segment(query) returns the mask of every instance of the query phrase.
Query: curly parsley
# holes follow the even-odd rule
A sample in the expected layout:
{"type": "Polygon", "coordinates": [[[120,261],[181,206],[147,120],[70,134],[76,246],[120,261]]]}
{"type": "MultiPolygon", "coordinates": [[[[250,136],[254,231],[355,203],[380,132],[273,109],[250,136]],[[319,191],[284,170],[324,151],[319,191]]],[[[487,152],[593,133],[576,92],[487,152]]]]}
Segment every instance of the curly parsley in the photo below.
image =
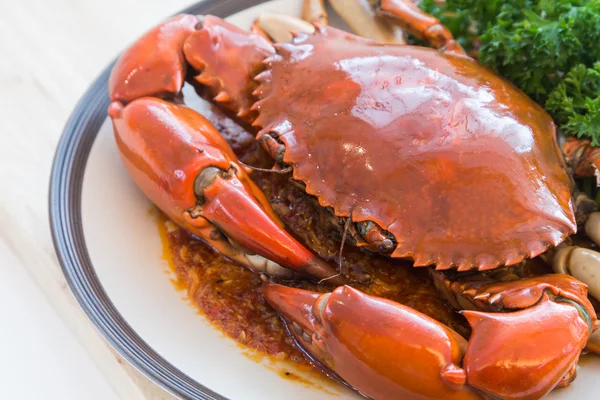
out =
{"type": "Polygon", "coordinates": [[[460,43],[468,50],[478,50],[478,57],[481,63],[488,65],[520,87],[523,91],[545,107],[565,134],[590,139],[595,146],[600,146],[600,0],[445,0],[424,0],[419,3],[421,8],[439,18],[452,32],[460,43]]]}
{"type": "Polygon", "coordinates": [[[600,62],[596,62],[592,68],[587,68],[583,63],[572,68],[558,85],[550,94],[545,104],[546,109],[550,112],[565,134],[590,139],[592,146],[600,146],[600,62]]]}

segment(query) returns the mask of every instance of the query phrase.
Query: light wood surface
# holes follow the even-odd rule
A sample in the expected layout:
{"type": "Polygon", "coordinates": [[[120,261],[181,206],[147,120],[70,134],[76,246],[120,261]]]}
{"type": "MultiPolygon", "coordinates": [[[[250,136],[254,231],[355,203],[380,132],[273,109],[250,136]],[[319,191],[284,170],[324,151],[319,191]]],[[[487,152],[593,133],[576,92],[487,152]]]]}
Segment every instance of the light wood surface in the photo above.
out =
{"type": "MultiPolygon", "coordinates": [[[[0,253],[3,271],[16,268],[25,270],[67,327],[76,338],[118,396],[124,399],[168,399],[172,397],[153,385],[112,352],[109,347],[88,321],[70,293],[56,259],[49,231],[47,199],[48,195],[48,182],[54,151],[65,123],[71,111],[88,86],[116,54],[141,33],[162,19],[188,5],[188,0],[152,1],[132,0],[0,0],[0,126],[0,253]]],[[[14,298],[14,308],[29,300],[14,298]]]]}

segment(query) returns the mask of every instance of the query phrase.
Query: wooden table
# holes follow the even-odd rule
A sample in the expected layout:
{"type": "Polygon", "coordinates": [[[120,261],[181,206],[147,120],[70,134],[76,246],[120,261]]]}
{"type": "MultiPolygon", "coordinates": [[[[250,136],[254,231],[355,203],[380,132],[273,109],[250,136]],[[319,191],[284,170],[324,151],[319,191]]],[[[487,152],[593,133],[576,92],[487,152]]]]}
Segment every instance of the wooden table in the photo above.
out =
{"type": "MultiPolygon", "coordinates": [[[[5,284],[1,288],[14,288],[13,293],[4,291],[0,301],[16,315],[36,318],[42,326],[31,329],[47,330],[34,333],[46,340],[43,344],[65,354],[64,358],[52,360],[28,359],[3,359],[3,365],[13,369],[16,362],[53,362],[58,368],[45,368],[49,378],[61,365],[73,361],[77,374],[87,374],[85,378],[76,375],[73,380],[84,382],[91,395],[84,398],[108,398],[110,390],[100,386],[106,385],[100,373],[119,397],[132,400],[148,398],[172,398],[147,380],[114,353],[90,324],[70,293],[59,267],[50,236],[48,217],[48,182],[53,155],[63,127],[71,111],[88,86],[112,58],[131,41],[160,20],[188,5],[189,0],[152,1],[132,0],[0,0],[0,188],[0,273],[5,284]],[[81,359],[73,360],[71,352],[81,352],[81,359]],[[51,331],[50,322],[65,331],[51,331]],[[36,290],[41,291],[52,308],[43,303],[43,297],[36,290]],[[71,337],[76,337],[80,345],[69,343],[71,337]],[[41,315],[54,312],[61,318],[53,316],[41,315]]],[[[14,325],[9,329],[3,323],[0,344],[16,349],[32,345],[21,342],[30,337],[14,325]]],[[[76,392],[58,393],[46,392],[44,398],[77,398],[76,392]]],[[[13,393],[9,396],[0,387],[1,398],[24,398],[13,393]]],[[[30,376],[22,381],[38,384],[38,377],[30,376]]],[[[30,399],[33,391],[23,389],[30,399]]],[[[17,369],[12,375],[21,378],[17,369]]],[[[22,353],[14,350],[15,357],[22,353]]]]}

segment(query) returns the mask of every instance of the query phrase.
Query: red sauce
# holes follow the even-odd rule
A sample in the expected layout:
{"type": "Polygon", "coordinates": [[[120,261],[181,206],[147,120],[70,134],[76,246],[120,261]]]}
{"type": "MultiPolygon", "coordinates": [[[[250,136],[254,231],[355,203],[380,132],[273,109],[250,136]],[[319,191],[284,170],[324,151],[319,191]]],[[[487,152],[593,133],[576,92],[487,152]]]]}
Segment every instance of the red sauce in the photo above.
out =
{"type": "Polygon", "coordinates": [[[203,243],[193,238],[162,215],[159,223],[165,227],[166,238],[176,278],[176,287],[184,289],[190,299],[208,319],[213,324],[236,341],[251,348],[280,359],[290,358],[298,363],[305,359],[295,347],[291,338],[286,335],[283,324],[276,314],[265,302],[260,291],[262,282],[259,276],[226,260],[203,243]]]}
{"type": "MultiPolygon", "coordinates": [[[[167,258],[171,263],[176,278],[173,282],[177,288],[184,291],[192,302],[210,322],[239,343],[258,351],[282,360],[289,359],[297,363],[304,363],[305,359],[287,334],[283,323],[275,312],[265,301],[260,290],[262,282],[259,276],[244,268],[234,264],[215,252],[202,242],[192,237],[169,220],[161,213],[158,226],[162,232],[167,258]]],[[[466,333],[466,326],[463,322],[440,297],[426,275],[420,270],[413,270],[406,266],[398,266],[391,262],[387,265],[380,257],[371,259],[372,266],[369,270],[373,277],[372,282],[368,285],[354,285],[368,293],[391,299],[412,307],[452,327],[460,332],[466,333]]],[[[294,286],[323,291],[327,289],[308,282],[293,282],[294,286]]],[[[351,254],[346,257],[350,259],[357,256],[351,254]]]]}

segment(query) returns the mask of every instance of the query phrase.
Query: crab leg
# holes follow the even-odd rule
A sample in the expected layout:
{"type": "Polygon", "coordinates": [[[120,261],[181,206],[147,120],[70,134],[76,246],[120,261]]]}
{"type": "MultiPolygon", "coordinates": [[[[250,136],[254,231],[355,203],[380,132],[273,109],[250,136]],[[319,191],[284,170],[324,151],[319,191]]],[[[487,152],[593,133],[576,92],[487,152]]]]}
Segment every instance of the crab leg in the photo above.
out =
{"type": "Polygon", "coordinates": [[[596,322],[596,315],[586,296],[586,286],[566,275],[553,275],[497,284],[473,283],[465,284],[457,283],[453,289],[474,303],[485,303],[484,311],[463,311],[473,330],[468,342],[446,326],[408,307],[383,299],[370,296],[347,286],[339,287],[332,293],[321,295],[270,283],[265,284],[263,291],[268,302],[287,319],[293,321],[291,330],[298,343],[317,360],[362,394],[373,399],[406,398],[469,399],[481,396],[508,399],[539,399],[558,386],[565,386],[574,378],[575,366],[596,322]]]}
{"type": "Polygon", "coordinates": [[[561,145],[564,156],[570,163],[573,169],[573,174],[578,177],[596,176],[596,171],[600,170],[600,147],[592,147],[589,140],[578,139],[573,137],[561,137],[561,145]]]}
{"type": "Polygon", "coordinates": [[[183,57],[182,46],[189,35],[196,30],[199,20],[193,15],[182,14],[173,17],[158,25],[146,33],[129,47],[117,61],[111,73],[108,84],[111,101],[128,102],[144,96],[160,96],[178,93],[183,85],[186,74],[186,64],[183,57]]]}
{"type": "MultiPolygon", "coordinates": [[[[559,133],[557,137],[560,150],[561,150],[569,171],[572,198],[575,206],[575,214],[577,225],[580,227],[586,224],[586,234],[588,229],[587,224],[588,217],[593,213],[599,210],[598,203],[587,194],[580,191],[577,186],[574,178],[596,177],[596,182],[598,185],[600,162],[600,148],[591,146],[589,141],[565,136],[559,133]]],[[[597,244],[599,243],[592,238],[597,244]]]]}
{"type": "Polygon", "coordinates": [[[416,4],[411,0],[379,0],[376,6],[379,13],[384,16],[388,17],[402,28],[420,39],[428,42],[431,46],[442,50],[446,52],[460,54],[466,54],[464,50],[454,39],[451,33],[445,26],[441,25],[438,19],[420,10],[416,4]]]}
{"type": "Polygon", "coordinates": [[[369,296],[348,286],[337,287],[332,293],[322,294],[266,282],[263,292],[268,302],[287,319],[293,321],[291,331],[299,344],[313,357],[326,367],[332,370],[349,385],[367,397],[377,400],[399,398],[476,399],[481,398],[465,384],[467,374],[460,366],[466,347],[466,341],[454,331],[432,319],[408,307],[380,298],[369,296]]]}
{"type": "Polygon", "coordinates": [[[328,18],[327,13],[325,9],[325,5],[324,0],[304,0],[303,3],[302,15],[302,19],[311,23],[317,23],[327,25],[328,23],[328,18]]]}
{"type": "Polygon", "coordinates": [[[388,43],[405,44],[404,33],[399,27],[386,19],[377,15],[374,6],[375,1],[371,0],[329,0],[329,2],[334,9],[351,28],[357,35],[384,43],[388,43]]]}
{"type": "MultiPolygon", "coordinates": [[[[175,222],[190,232],[207,240],[225,254],[239,261],[241,257],[236,253],[226,252],[225,239],[248,256],[256,254],[280,264],[321,279],[331,278],[338,275],[333,268],[315,256],[289,235],[278,223],[263,194],[249,178],[229,146],[212,125],[194,110],[155,98],[147,97],[135,100],[124,107],[118,102],[114,102],[109,109],[109,114],[113,121],[117,143],[124,163],[136,183],[149,198],[175,222]]],[[[246,257],[245,265],[255,269],[262,265],[268,270],[260,271],[280,274],[274,266],[261,260],[257,263],[252,257],[246,257]]]]}
{"type": "Polygon", "coordinates": [[[587,297],[587,285],[570,276],[562,274],[544,275],[501,282],[491,282],[480,277],[453,281],[444,278],[444,273],[433,272],[435,283],[456,309],[479,310],[462,312],[474,329],[468,346],[478,358],[465,356],[465,365],[471,366],[470,384],[498,397],[508,396],[501,388],[513,378],[518,383],[519,390],[532,396],[526,398],[539,398],[556,386],[567,386],[574,377],[574,369],[581,351],[587,344],[591,334],[598,329],[598,323],[594,309],[587,297]],[[486,363],[485,358],[492,354],[513,356],[522,361],[524,370],[514,369],[514,375],[501,370],[516,367],[508,363],[503,367],[498,364],[486,363]],[[502,379],[496,379],[497,384],[492,387],[483,388],[481,383],[490,378],[494,368],[502,379]],[[511,336],[521,338],[510,346],[500,344],[510,342],[511,336]],[[535,360],[535,371],[526,365],[528,360],[535,360]],[[536,378],[528,381],[522,378],[526,373],[536,378]],[[480,321],[491,320],[478,328],[480,321]],[[491,344],[488,337],[499,338],[491,344]],[[527,316],[520,320],[513,317],[519,315],[527,316]],[[547,309],[548,314],[536,310],[547,309]]]}

